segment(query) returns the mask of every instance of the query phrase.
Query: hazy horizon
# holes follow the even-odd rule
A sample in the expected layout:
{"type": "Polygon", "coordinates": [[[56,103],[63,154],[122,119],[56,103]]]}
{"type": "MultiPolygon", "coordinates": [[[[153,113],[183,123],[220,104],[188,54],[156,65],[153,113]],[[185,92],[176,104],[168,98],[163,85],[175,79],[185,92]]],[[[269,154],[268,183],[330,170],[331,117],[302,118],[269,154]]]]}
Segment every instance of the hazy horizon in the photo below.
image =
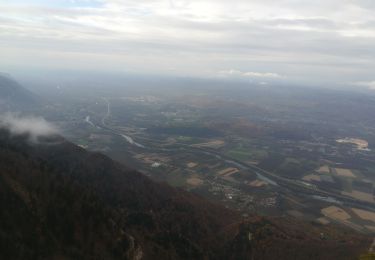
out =
{"type": "Polygon", "coordinates": [[[240,80],[260,85],[273,84],[294,84],[324,86],[354,86],[371,89],[375,88],[375,81],[372,70],[375,65],[374,51],[375,37],[375,4],[371,1],[334,0],[317,2],[288,0],[280,1],[248,1],[238,0],[229,2],[208,0],[202,1],[171,0],[167,1],[127,0],[68,0],[48,1],[42,0],[20,1],[4,1],[0,2],[0,46],[2,57],[0,64],[0,71],[11,73],[23,73],[66,70],[75,71],[101,71],[105,73],[120,73],[164,76],[240,80]]]}

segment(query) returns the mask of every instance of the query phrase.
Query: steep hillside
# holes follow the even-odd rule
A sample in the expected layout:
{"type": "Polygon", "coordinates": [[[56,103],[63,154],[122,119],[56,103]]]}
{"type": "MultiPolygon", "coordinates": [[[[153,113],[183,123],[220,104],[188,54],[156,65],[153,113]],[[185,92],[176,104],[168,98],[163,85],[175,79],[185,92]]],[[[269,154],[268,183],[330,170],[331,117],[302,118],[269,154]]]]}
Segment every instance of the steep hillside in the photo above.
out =
{"type": "Polygon", "coordinates": [[[25,136],[12,137],[6,130],[0,130],[0,234],[0,259],[7,259],[355,259],[368,248],[370,242],[369,238],[332,227],[315,227],[309,224],[286,219],[268,219],[254,216],[244,220],[236,213],[209,202],[192,194],[153,182],[139,173],[121,165],[100,154],[88,152],[58,137],[47,138],[40,144],[30,144],[25,136]],[[326,238],[322,239],[320,233],[324,233],[326,238]]]}
{"type": "Polygon", "coordinates": [[[14,109],[19,110],[19,108],[25,108],[30,107],[36,105],[40,102],[39,98],[19,84],[17,81],[13,80],[10,76],[0,73],[0,107],[4,109],[5,108],[10,108],[14,109]]]}

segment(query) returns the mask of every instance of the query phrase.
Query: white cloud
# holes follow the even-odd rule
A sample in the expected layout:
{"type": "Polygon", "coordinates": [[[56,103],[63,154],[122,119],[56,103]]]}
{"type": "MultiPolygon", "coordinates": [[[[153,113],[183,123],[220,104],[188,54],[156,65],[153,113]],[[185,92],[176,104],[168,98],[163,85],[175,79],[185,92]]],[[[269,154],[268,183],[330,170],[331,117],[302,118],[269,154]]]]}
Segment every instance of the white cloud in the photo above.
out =
{"type": "Polygon", "coordinates": [[[23,117],[15,114],[7,113],[3,115],[0,115],[0,126],[7,129],[14,135],[21,135],[25,134],[29,135],[29,139],[33,142],[37,142],[40,137],[53,135],[58,133],[57,129],[52,124],[48,122],[44,119],[40,117],[23,117]]]}
{"type": "Polygon", "coordinates": [[[266,72],[265,73],[259,72],[243,72],[238,70],[230,69],[232,70],[221,71],[220,70],[219,75],[231,76],[240,77],[259,78],[281,78],[284,77],[276,73],[266,72]]]}
{"type": "Polygon", "coordinates": [[[359,81],[361,82],[356,82],[355,85],[356,85],[368,88],[368,89],[375,90],[375,81],[359,81]]]}

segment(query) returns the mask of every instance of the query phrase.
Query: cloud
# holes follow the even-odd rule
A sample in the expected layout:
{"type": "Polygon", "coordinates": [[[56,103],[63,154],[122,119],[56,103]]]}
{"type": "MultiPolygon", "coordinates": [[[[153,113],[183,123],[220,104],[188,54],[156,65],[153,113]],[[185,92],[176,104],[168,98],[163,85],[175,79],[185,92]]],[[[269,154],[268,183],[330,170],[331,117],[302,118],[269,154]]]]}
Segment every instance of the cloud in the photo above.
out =
{"type": "Polygon", "coordinates": [[[220,75],[231,76],[241,77],[258,78],[281,78],[284,77],[276,73],[267,72],[263,73],[259,72],[244,72],[237,70],[232,69],[230,70],[224,71],[220,71],[219,73],[220,75]]]}
{"type": "Polygon", "coordinates": [[[356,82],[355,85],[365,87],[371,90],[375,90],[375,81],[359,81],[361,82],[356,82]]]}
{"type": "Polygon", "coordinates": [[[0,115],[0,126],[7,129],[14,135],[25,135],[25,134],[29,135],[29,140],[33,142],[38,142],[40,137],[49,136],[53,135],[58,133],[58,129],[44,119],[40,117],[23,117],[15,114],[9,113],[3,114],[5,115],[0,115]]]}
{"type": "Polygon", "coordinates": [[[331,0],[327,1],[289,0],[264,0],[260,1],[236,0],[232,1],[214,0],[191,1],[185,0],[120,0],[80,1],[60,0],[56,1],[36,0],[15,0],[13,1],[0,1],[0,50],[2,54],[0,61],[0,70],[7,70],[11,66],[15,67],[27,64],[42,68],[58,68],[87,69],[112,71],[122,69],[156,74],[165,73],[194,76],[215,75],[224,68],[236,68],[241,71],[253,71],[246,77],[260,77],[257,71],[275,71],[291,80],[343,82],[350,83],[372,75],[375,64],[375,3],[370,0],[331,0]]]}

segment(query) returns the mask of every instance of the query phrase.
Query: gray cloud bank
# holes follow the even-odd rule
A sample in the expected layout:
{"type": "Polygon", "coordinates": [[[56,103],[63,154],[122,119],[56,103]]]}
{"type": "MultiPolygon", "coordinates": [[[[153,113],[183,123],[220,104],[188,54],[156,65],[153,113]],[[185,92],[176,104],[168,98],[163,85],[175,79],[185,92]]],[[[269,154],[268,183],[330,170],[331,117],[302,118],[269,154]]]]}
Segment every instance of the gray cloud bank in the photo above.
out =
{"type": "Polygon", "coordinates": [[[21,135],[28,134],[30,141],[34,142],[38,142],[40,137],[50,136],[58,133],[57,128],[50,123],[44,119],[40,117],[34,117],[30,116],[26,117],[10,113],[5,113],[7,114],[0,115],[0,127],[8,129],[13,135],[21,135]]]}

